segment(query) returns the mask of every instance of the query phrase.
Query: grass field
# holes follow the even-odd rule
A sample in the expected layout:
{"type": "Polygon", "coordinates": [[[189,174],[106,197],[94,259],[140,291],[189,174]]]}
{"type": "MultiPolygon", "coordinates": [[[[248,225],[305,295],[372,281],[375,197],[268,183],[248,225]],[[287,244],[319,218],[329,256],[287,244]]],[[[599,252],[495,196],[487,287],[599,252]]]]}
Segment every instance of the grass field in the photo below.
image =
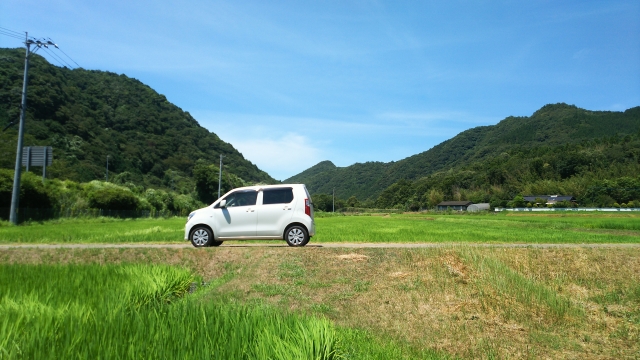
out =
{"type": "MultiPolygon", "coordinates": [[[[107,342],[108,348],[118,352],[118,344],[128,349],[138,343],[150,342],[150,348],[134,350],[144,357],[183,354],[179,348],[197,349],[201,346],[215,352],[215,345],[183,335],[198,334],[198,318],[190,311],[226,311],[225,304],[251,309],[281,309],[269,315],[287,322],[289,314],[294,314],[294,322],[313,328],[309,319],[327,319],[338,344],[337,348],[345,358],[506,358],[527,359],[550,358],[601,359],[640,358],[640,253],[637,249],[591,248],[538,249],[532,248],[483,248],[458,246],[424,249],[357,249],[245,247],[224,247],[203,249],[7,249],[0,251],[0,264],[69,264],[118,264],[135,262],[142,265],[161,264],[188,268],[187,276],[195,276],[211,284],[198,291],[192,301],[169,295],[170,305],[141,306],[142,310],[151,308],[164,317],[148,319],[148,313],[127,320],[117,312],[112,318],[123,322],[105,333],[119,341],[107,342]],[[150,340],[132,331],[129,339],[118,333],[140,328],[149,330],[150,340]],[[174,341],[181,346],[162,345],[174,341]],[[186,319],[185,330],[180,319],[186,319]]],[[[77,280],[67,270],[63,284],[28,283],[15,274],[15,285],[0,284],[3,297],[1,310],[20,309],[12,318],[0,313],[0,329],[24,323],[34,308],[47,308],[53,314],[61,307],[82,315],[68,319],[89,335],[78,338],[74,332],[48,332],[48,322],[42,328],[49,338],[37,339],[40,330],[11,338],[31,344],[33,349],[44,349],[46,339],[57,336],[62,343],[77,347],[86,340],[101,341],[101,330],[83,325],[84,320],[109,318],[109,312],[96,311],[88,316],[92,301],[83,301],[86,292],[105,294],[111,299],[128,292],[129,285],[117,286],[126,275],[114,266],[100,266],[116,277],[103,280],[112,292],[107,291],[97,281],[77,280]],[[91,290],[76,291],[76,287],[86,286],[91,290]],[[61,292],[68,295],[55,301],[61,292]],[[39,292],[24,291],[35,287],[39,292]],[[20,306],[33,306],[25,311],[20,306]]],[[[46,268],[26,272],[18,267],[11,274],[36,273],[46,283],[52,272],[46,268]]],[[[164,296],[124,296],[124,298],[161,299],[152,304],[165,303],[164,296]]],[[[1,266],[3,283],[8,273],[7,265],[1,266]]],[[[0,339],[7,339],[6,330],[1,330],[0,339]]],[[[12,343],[4,340],[6,350],[12,343]]],[[[97,299],[97,305],[109,301],[97,299]]],[[[114,308],[131,309],[131,305],[114,308]]],[[[149,290],[154,287],[134,286],[149,290]]],[[[95,345],[81,344],[88,349],[95,345]]]]}
{"type": "MultiPolygon", "coordinates": [[[[342,242],[442,242],[444,247],[427,249],[360,249],[240,247],[161,249],[36,249],[14,248],[0,250],[0,358],[114,357],[119,358],[188,358],[212,356],[219,358],[308,358],[320,354],[319,358],[413,359],[464,358],[640,358],[640,252],[635,248],[563,248],[554,249],[465,247],[466,243],[640,243],[640,217],[635,214],[570,213],[536,214],[503,213],[476,215],[403,214],[380,216],[338,216],[316,219],[318,233],[311,243],[342,242]],[[193,295],[185,294],[193,280],[209,283],[193,295]]],[[[183,242],[184,218],[124,220],[101,218],[97,219],[69,219],[16,226],[0,223],[0,243],[94,243],[183,242]]]]}
{"type": "MultiPolygon", "coordinates": [[[[630,213],[597,213],[535,214],[501,213],[500,214],[462,215],[405,214],[381,216],[343,216],[316,218],[316,234],[311,243],[336,242],[426,242],[535,243],[640,243],[640,214],[630,213]]],[[[108,218],[92,219],[67,219],[17,226],[11,226],[4,222],[0,228],[0,243],[123,243],[146,242],[183,242],[185,218],[124,220],[108,218]]]]}
{"type": "MultiPolygon", "coordinates": [[[[393,345],[376,345],[366,333],[345,328],[337,328],[323,316],[294,315],[266,305],[241,305],[231,302],[212,301],[210,285],[193,295],[186,295],[196,277],[187,269],[163,265],[122,265],[70,264],[64,265],[34,264],[2,264],[0,271],[0,358],[50,359],[89,358],[169,359],[181,358],[258,359],[305,359],[372,358],[387,359],[402,354],[402,349],[393,345]]],[[[436,352],[429,352],[426,357],[436,357],[436,352]]],[[[218,278],[217,285],[225,283],[218,278]]]]}

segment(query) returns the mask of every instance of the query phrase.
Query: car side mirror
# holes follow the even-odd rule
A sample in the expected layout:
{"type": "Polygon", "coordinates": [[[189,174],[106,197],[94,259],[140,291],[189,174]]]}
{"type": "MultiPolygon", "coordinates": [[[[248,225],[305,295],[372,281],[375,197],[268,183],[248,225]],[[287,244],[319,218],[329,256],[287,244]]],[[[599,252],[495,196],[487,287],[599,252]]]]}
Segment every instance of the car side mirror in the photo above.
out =
{"type": "Polygon", "coordinates": [[[226,206],[226,200],[224,199],[220,201],[219,206],[221,208],[225,208],[226,206]]]}

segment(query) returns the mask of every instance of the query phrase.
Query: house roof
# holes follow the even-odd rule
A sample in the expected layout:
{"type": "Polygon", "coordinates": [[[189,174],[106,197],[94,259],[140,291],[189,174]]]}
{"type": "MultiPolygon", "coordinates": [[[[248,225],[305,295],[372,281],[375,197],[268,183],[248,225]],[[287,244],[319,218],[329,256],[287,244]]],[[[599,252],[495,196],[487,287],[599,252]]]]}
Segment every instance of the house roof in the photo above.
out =
{"type": "Polygon", "coordinates": [[[540,198],[546,200],[547,202],[551,201],[555,202],[560,201],[572,201],[576,199],[573,196],[569,195],[525,195],[527,196],[523,196],[524,200],[529,202],[534,201],[538,198],[540,198]]]}
{"type": "Polygon", "coordinates": [[[444,201],[440,203],[439,202],[438,206],[468,206],[472,204],[474,204],[470,201],[444,201]]]}

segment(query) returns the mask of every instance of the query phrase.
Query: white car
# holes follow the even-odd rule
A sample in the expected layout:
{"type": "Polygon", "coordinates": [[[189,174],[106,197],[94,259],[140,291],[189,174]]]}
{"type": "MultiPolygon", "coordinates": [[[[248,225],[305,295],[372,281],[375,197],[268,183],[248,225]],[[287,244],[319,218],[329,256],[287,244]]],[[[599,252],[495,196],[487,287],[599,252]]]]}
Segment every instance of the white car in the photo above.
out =
{"type": "Polygon", "coordinates": [[[226,240],[261,239],[283,239],[291,246],[304,246],[315,233],[315,228],[313,208],[309,194],[304,184],[282,184],[274,185],[251,186],[233,189],[207,207],[193,211],[189,214],[185,228],[185,240],[190,240],[194,247],[219,246],[226,240]]]}

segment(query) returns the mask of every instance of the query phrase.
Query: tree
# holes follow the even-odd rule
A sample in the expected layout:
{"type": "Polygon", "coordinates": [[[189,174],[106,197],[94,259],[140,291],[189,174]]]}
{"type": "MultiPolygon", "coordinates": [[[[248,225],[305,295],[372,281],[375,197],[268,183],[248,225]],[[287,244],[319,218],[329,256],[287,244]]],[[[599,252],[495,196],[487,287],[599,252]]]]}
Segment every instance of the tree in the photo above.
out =
{"type": "MultiPolygon", "coordinates": [[[[217,200],[218,196],[219,167],[213,164],[207,165],[205,161],[198,160],[195,166],[194,165],[193,176],[195,182],[196,192],[198,199],[206,204],[210,204],[217,200]]],[[[223,172],[221,190],[221,195],[234,188],[244,186],[243,180],[233,174],[223,172]]]]}
{"type": "Polygon", "coordinates": [[[435,208],[439,203],[443,201],[444,197],[443,193],[436,189],[431,189],[427,196],[427,200],[429,208],[435,208]]]}
{"type": "Polygon", "coordinates": [[[350,199],[347,199],[346,204],[347,207],[357,207],[361,204],[360,203],[358,200],[355,195],[352,196],[348,198],[350,199]]]}
{"type": "Polygon", "coordinates": [[[312,200],[314,208],[314,209],[322,211],[328,212],[332,211],[333,201],[333,199],[331,195],[325,194],[316,194],[312,195],[312,200]]]}
{"type": "Polygon", "coordinates": [[[517,195],[511,202],[513,207],[524,207],[526,203],[523,196],[521,195],[517,195]]]}

